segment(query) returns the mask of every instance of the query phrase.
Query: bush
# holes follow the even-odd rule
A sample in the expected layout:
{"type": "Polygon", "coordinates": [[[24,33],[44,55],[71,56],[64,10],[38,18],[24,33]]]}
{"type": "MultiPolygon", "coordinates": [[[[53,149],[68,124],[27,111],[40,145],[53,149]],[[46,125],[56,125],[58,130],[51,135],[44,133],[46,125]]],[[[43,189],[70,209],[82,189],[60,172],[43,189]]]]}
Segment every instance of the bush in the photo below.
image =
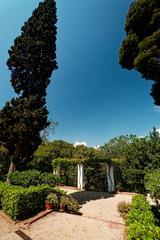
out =
{"type": "Polygon", "coordinates": [[[10,180],[12,185],[22,186],[22,187],[26,188],[30,186],[37,186],[40,182],[40,172],[36,170],[28,170],[26,171],[16,171],[9,176],[10,180]]]}
{"type": "Polygon", "coordinates": [[[29,170],[25,171],[15,171],[14,173],[10,174],[10,178],[12,186],[13,185],[21,186],[25,188],[26,188],[30,186],[36,186],[44,184],[47,184],[53,187],[56,185],[58,181],[58,177],[57,176],[52,174],[53,173],[41,173],[40,171],[34,170],[29,170]]]}
{"type": "Polygon", "coordinates": [[[157,205],[160,204],[160,177],[160,169],[159,169],[151,171],[147,175],[146,173],[145,180],[145,184],[146,190],[148,190],[152,199],[155,200],[155,201],[157,205]]]}
{"type": "Polygon", "coordinates": [[[129,212],[131,209],[131,204],[129,203],[125,203],[127,202],[123,201],[119,203],[117,207],[117,208],[119,212],[121,217],[126,220],[129,212]]]}
{"type": "Polygon", "coordinates": [[[80,209],[80,205],[79,204],[75,199],[68,195],[69,196],[63,195],[62,195],[60,199],[60,205],[63,206],[64,211],[72,213],[78,213],[79,209],[80,209]]]}
{"type": "Polygon", "coordinates": [[[132,204],[133,209],[138,209],[142,211],[146,211],[151,209],[151,207],[147,201],[146,202],[146,197],[143,195],[135,195],[134,197],[133,195],[131,206],[132,204]]]}
{"type": "Polygon", "coordinates": [[[48,184],[48,185],[53,187],[57,184],[59,184],[59,177],[58,176],[53,174],[54,173],[50,173],[45,172],[43,173],[40,174],[41,181],[40,179],[40,184],[48,184]]]}
{"type": "Polygon", "coordinates": [[[51,191],[51,192],[56,193],[57,196],[60,203],[61,196],[68,196],[67,192],[59,188],[53,188],[51,191]]]}
{"type": "Polygon", "coordinates": [[[48,201],[53,203],[54,206],[58,209],[62,207],[63,205],[63,210],[69,213],[79,213],[80,206],[78,202],[71,196],[67,194],[67,192],[58,188],[54,188],[53,190],[52,187],[49,194],[46,198],[47,201],[48,199],[48,201]]]}
{"type": "Polygon", "coordinates": [[[131,224],[128,231],[128,240],[158,240],[160,239],[160,232],[159,227],[158,227],[153,224],[149,224],[145,225],[138,222],[131,224]]]}
{"type": "Polygon", "coordinates": [[[160,238],[160,228],[155,225],[155,221],[156,222],[150,206],[143,195],[137,195],[133,197],[131,205],[131,210],[128,215],[127,220],[127,224],[129,225],[128,234],[128,240],[159,240],[160,238]]]}
{"type": "Polygon", "coordinates": [[[17,220],[25,219],[31,216],[40,211],[44,208],[44,205],[47,194],[48,194],[50,189],[48,185],[36,186],[38,187],[32,186],[28,188],[24,188],[19,186],[14,186],[10,185],[3,193],[2,202],[2,208],[5,213],[9,215],[12,219],[17,220]]]}
{"type": "Polygon", "coordinates": [[[150,223],[155,224],[155,221],[154,216],[151,210],[151,207],[143,195],[136,195],[135,197],[134,195],[131,205],[132,209],[129,213],[127,219],[127,223],[128,225],[134,223],[134,222],[138,222],[143,224],[147,224],[150,223]]]}

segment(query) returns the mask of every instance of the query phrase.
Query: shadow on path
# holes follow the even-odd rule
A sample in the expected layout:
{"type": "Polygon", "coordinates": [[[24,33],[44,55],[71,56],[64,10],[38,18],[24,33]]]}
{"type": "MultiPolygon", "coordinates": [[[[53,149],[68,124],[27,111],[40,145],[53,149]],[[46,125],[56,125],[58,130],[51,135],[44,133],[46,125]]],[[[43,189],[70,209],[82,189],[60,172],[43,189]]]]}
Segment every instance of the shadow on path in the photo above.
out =
{"type": "Polygon", "coordinates": [[[81,205],[86,203],[87,202],[93,200],[104,199],[112,197],[116,196],[114,195],[116,194],[106,192],[102,192],[86,191],[82,191],[80,192],[76,192],[69,194],[78,201],[81,205]]]}
{"type": "Polygon", "coordinates": [[[16,234],[24,240],[33,240],[31,238],[22,231],[20,230],[15,231],[16,234]]]}

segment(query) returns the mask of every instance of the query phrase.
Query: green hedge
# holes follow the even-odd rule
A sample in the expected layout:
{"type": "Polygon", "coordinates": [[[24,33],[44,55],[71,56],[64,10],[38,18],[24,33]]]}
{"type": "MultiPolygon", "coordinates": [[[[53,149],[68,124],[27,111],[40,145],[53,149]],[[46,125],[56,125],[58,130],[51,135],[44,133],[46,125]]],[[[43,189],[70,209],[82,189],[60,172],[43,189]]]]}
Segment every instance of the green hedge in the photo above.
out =
{"type": "Polygon", "coordinates": [[[53,187],[59,182],[59,178],[55,175],[51,173],[41,173],[40,171],[36,170],[28,170],[26,171],[15,171],[14,173],[10,174],[10,180],[12,185],[14,185],[21,186],[26,188],[30,186],[36,186],[44,184],[47,184],[53,187]]]}
{"type": "Polygon", "coordinates": [[[145,225],[141,223],[137,222],[132,224],[129,226],[128,236],[128,240],[160,240],[160,231],[159,227],[158,227],[153,224],[147,224],[145,225]]]}
{"type": "Polygon", "coordinates": [[[50,187],[48,185],[36,186],[38,187],[32,186],[28,188],[24,188],[19,186],[14,186],[10,185],[3,191],[2,202],[2,208],[5,213],[9,215],[12,219],[16,220],[20,220],[25,219],[32,216],[43,209],[46,197],[50,191],[50,187]]]}
{"type": "Polygon", "coordinates": [[[128,240],[159,240],[160,238],[160,228],[154,224],[156,222],[150,206],[143,195],[137,195],[133,197],[131,205],[131,210],[128,215],[127,220],[127,224],[129,225],[128,234],[128,240]]]}
{"type": "Polygon", "coordinates": [[[9,185],[5,184],[7,183],[0,182],[0,210],[2,207],[2,199],[3,193],[7,188],[9,185]]]}
{"type": "Polygon", "coordinates": [[[40,211],[44,209],[45,201],[46,200],[48,195],[54,195],[56,196],[57,204],[57,209],[59,209],[61,203],[63,205],[65,212],[78,213],[80,208],[79,203],[64,191],[60,189],[56,189],[49,186],[50,185],[31,186],[28,188],[24,188],[20,186],[9,185],[5,183],[0,182],[0,208],[14,220],[21,220],[26,219],[33,216],[40,211]]]}

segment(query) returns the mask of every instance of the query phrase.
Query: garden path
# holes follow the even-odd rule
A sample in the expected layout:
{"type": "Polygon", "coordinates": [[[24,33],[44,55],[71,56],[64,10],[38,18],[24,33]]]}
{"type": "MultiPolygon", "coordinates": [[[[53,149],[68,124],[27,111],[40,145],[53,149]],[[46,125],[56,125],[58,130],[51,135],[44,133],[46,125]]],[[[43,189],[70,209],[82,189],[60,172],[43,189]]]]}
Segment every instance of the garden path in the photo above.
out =
{"type": "MultiPolygon", "coordinates": [[[[85,240],[83,239],[92,240],[124,240],[125,231],[125,227],[123,221],[120,217],[117,211],[117,204],[121,201],[131,202],[132,195],[126,194],[112,194],[101,192],[91,192],[87,191],[77,192],[71,191],[71,193],[82,205],[81,212],[84,214],[81,216],[70,214],[63,213],[53,212],[45,217],[32,224],[28,229],[22,230],[31,240],[85,240]]],[[[18,236],[15,238],[11,237],[7,239],[6,237],[1,237],[4,233],[0,226],[0,240],[18,240],[23,239],[18,236]]],[[[7,234],[13,234],[12,230],[11,232],[7,234]]]]}

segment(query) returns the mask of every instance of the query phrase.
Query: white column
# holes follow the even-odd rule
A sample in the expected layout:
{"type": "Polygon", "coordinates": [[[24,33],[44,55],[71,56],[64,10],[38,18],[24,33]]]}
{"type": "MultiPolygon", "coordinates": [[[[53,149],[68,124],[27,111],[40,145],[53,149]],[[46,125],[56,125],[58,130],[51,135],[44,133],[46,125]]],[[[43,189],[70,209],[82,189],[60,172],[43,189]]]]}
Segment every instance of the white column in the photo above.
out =
{"type": "Polygon", "coordinates": [[[80,164],[78,164],[77,171],[77,188],[80,189],[80,164]]]}
{"type": "Polygon", "coordinates": [[[78,164],[78,168],[77,179],[77,188],[82,190],[84,187],[84,165],[82,164],[78,164]]]}
{"type": "Polygon", "coordinates": [[[114,192],[115,190],[115,186],[114,175],[113,166],[108,164],[107,165],[107,173],[108,187],[108,191],[110,192],[114,192]]]}
{"type": "Polygon", "coordinates": [[[58,175],[56,176],[60,177],[60,165],[58,165],[57,168],[53,169],[53,174],[58,175]]]}
{"type": "Polygon", "coordinates": [[[84,187],[84,165],[82,164],[80,165],[81,171],[81,189],[85,188],[84,187]]]}

